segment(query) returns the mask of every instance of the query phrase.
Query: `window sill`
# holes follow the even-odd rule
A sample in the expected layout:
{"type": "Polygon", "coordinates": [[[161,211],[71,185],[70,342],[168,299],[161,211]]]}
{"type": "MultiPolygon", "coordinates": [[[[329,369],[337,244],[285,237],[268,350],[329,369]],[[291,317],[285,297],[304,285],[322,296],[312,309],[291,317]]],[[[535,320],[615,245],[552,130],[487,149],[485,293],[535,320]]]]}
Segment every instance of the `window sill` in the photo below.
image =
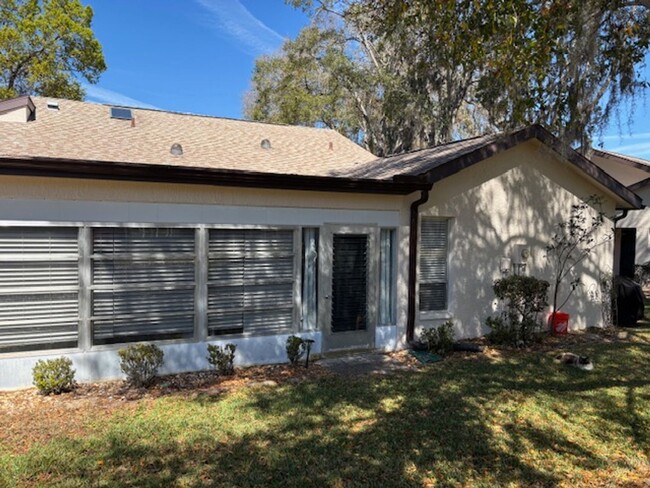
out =
{"type": "Polygon", "coordinates": [[[449,320],[453,318],[452,314],[448,309],[443,311],[419,311],[419,320],[449,320]]]}

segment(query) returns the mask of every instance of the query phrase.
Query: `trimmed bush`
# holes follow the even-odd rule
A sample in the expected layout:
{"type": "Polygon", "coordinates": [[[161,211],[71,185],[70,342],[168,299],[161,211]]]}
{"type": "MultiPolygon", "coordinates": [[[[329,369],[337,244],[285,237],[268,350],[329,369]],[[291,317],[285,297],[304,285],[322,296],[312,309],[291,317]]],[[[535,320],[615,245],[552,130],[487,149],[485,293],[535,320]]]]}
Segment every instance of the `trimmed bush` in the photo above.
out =
{"type": "Polygon", "coordinates": [[[298,336],[292,335],[288,337],[286,344],[286,350],[289,361],[292,365],[296,365],[301,358],[304,354],[306,350],[306,345],[303,339],[298,336]]]}
{"type": "MultiPolygon", "coordinates": [[[[538,315],[548,306],[547,301],[549,282],[530,276],[512,275],[495,281],[493,287],[495,295],[505,306],[505,314],[503,318],[508,324],[508,328],[501,328],[499,334],[507,331],[514,335],[507,341],[518,345],[530,343],[534,340],[544,328],[538,315]]],[[[499,329],[498,318],[494,325],[499,329]]]]}
{"type": "Polygon", "coordinates": [[[420,335],[420,342],[426,345],[429,351],[443,356],[453,352],[454,335],[453,328],[453,322],[450,320],[437,327],[428,328],[423,330],[420,335]]]}
{"type": "Polygon", "coordinates": [[[163,362],[164,354],[162,350],[153,344],[134,344],[118,351],[121,370],[126,374],[128,382],[136,386],[145,387],[151,385],[157,374],[158,369],[162,366],[163,362]]]}
{"type": "Polygon", "coordinates": [[[38,360],[33,369],[33,383],[43,395],[58,394],[73,390],[76,386],[75,377],[75,371],[72,367],[72,362],[69,358],[63,357],[47,360],[38,360]]]}
{"type": "Polygon", "coordinates": [[[234,360],[236,348],[236,344],[229,343],[224,346],[212,345],[207,346],[208,353],[207,360],[215,369],[218,374],[223,375],[232,375],[234,372],[234,360]]]}

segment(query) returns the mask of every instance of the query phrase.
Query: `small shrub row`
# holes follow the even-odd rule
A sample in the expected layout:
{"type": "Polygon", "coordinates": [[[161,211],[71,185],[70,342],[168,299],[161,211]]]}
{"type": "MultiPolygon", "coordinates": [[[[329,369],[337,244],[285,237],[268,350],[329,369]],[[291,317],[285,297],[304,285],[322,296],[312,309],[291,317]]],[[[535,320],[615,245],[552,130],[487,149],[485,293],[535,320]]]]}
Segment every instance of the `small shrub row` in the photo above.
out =
{"type": "MultiPolygon", "coordinates": [[[[154,344],[134,344],[118,351],[121,370],[126,376],[126,382],[138,387],[148,387],[153,383],[164,360],[164,352],[154,344]]],[[[33,378],[34,384],[40,392],[47,395],[52,394],[58,394],[74,389],[76,385],[74,377],[75,373],[70,359],[63,357],[49,360],[39,360],[33,369],[33,378]]],[[[219,375],[230,375],[234,373],[235,344],[229,343],[223,346],[213,345],[207,345],[208,354],[207,359],[209,363],[219,375]]],[[[303,357],[309,346],[310,342],[292,334],[286,341],[286,350],[289,362],[294,366],[303,357]]]]}

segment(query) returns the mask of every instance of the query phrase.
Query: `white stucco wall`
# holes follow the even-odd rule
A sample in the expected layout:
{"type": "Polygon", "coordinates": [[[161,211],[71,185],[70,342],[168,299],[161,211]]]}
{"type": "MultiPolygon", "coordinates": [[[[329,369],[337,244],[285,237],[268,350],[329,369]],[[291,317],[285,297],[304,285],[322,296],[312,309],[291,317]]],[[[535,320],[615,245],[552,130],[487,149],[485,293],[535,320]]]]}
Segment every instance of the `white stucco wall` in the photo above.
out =
{"type": "Polygon", "coordinates": [[[29,116],[29,109],[26,107],[21,107],[16,109],[11,110],[0,113],[0,121],[5,122],[26,123],[29,116]]]}
{"type": "MultiPolygon", "coordinates": [[[[545,247],[550,241],[555,223],[568,219],[571,205],[597,192],[597,188],[571,165],[558,159],[543,146],[535,141],[531,141],[490,158],[434,185],[429,202],[421,209],[421,215],[451,218],[449,247],[448,312],[420,312],[416,323],[419,327],[436,325],[453,317],[458,337],[475,337],[487,332],[484,322],[486,317],[495,313],[496,305],[492,288],[493,281],[503,276],[500,270],[501,257],[512,257],[517,246],[524,245],[530,248],[532,254],[527,267],[527,274],[549,280],[551,276],[549,266],[545,257],[545,247]]],[[[597,295],[597,279],[604,273],[612,273],[613,241],[602,246],[585,261],[578,271],[583,283],[563,309],[571,314],[570,327],[574,329],[602,325],[601,308],[597,295]]],[[[606,198],[604,210],[608,216],[614,214],[614,204],[606,198]]],[[[612,227],[611,222],[605,222],[603,232],[612,227]]]]}
{"type": "MultiPolygon", "coordinates": [[[[406,316],[408,253],[408,202],[404,197],[398,196],[253,189],[206,186],[11,176],[0,176],[0,225],[92,225],[115,224],[283,226],[302,227],[321,227],[327,224],[355,224],[397,229],[396,325],[377,327],[375,331],[375,347],[382,350],[393,350],[404,343],[406,316]]],[[[40,351],[0,354],[0,389],[31,386],[31,370],[38,359],[66,355],[73,360],[79,381],[121,378],[116,351],[124,345],[92,347],[89,351],[73,350],[40,351]]],[[[214,343],[234,342],[238,344],[237,363],[241,365],[285,362],[286,334],[268,337],[225,337],[214,343]]],[[[163,374],[208,368],[205,358],[207,341],[157,341],[164,351],[166,359],[163,374]]],[[[311,335],[317,341],[313,349],[315,353],[321,352],[321,331],[300,331],[297,323],[295,332],[311,335]]]]}
{"type": "MultiPolygon", "coordinates": [[[[636,228],[636,249],[635,264],[644,264],[650,261],[650,208],[645,209],[629,211],[627,217],[617,222],[617,228],[636,228]]],[[[636,191],[636,192],[643,200],[644,205],[650,206],[650,187],[646,187],[636,191]]]]}
{"type": "MultiPolygon", "coordinates": [[[[281,335],[226,339],[216,341],[194,342],[154,342],[164,351],[164,363],[159,374],[170,374],[211,369],[207,360],[207,344],[222,345],[229,343],[236,344],[235,366],[244,366],[281,363],[287,362],[285,345],[289,334],[281,335]]],[[[64,356],[72,360],[77,382],[84,382],[125,378],[120,368],[120,363],[117,351],[120,347],[109,346],[99,347],[91,351],[84,352],[76,350],[46,351],[0,355],[0,389],[9,389],[25,387],[32,385],[32,370],[38,359],[49,359],[64,356]]],[[[305,339],[314,339],[311,354],[319,354],[321,350],[321,334],[317,332],[306,332],[299,335],[305,339]]]]}

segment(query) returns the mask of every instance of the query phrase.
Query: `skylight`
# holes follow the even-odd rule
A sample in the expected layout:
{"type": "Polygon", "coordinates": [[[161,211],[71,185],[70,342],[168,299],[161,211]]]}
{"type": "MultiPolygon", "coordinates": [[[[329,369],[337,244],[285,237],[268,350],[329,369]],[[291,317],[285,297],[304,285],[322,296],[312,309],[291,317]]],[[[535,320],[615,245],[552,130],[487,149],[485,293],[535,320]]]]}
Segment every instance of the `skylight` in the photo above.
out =
{"type": "Polygon", "coordinates": [[[115,107],[111,107],[110,110],[111,118],[126,120],[131,120],[132,118],[132,113],[131,109],[125,108],[115,107]]]}

